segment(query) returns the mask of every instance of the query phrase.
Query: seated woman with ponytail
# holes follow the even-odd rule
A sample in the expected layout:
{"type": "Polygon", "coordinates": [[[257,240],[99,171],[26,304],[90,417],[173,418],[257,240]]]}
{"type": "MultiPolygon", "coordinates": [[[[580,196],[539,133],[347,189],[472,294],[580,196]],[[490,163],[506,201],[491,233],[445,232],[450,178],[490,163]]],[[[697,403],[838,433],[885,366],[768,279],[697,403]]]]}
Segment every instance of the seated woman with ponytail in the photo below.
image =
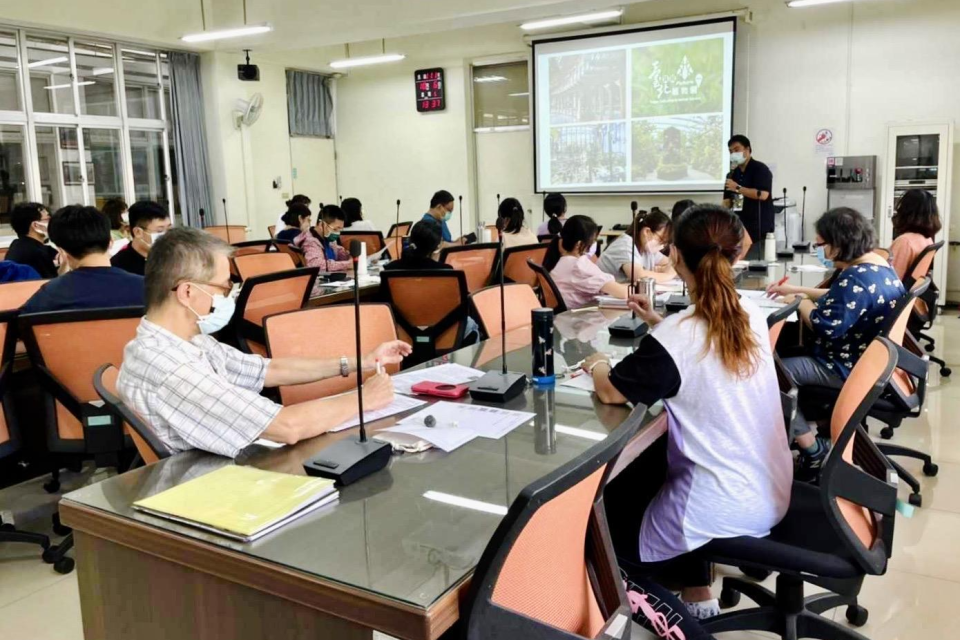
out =
{"type": "Polygon", "coordinates": [[[627,286],[616,282],[613,276],[600,270],[590,258],[588,251],[596,239],[598,231],[597,226],[593,220],[587,216],[577,215],[569,218],[564,225],[558,237],[554,238],[545,255],[543,266],[549,271],[563,298],[566,306],[570,309],[575,309],[592,304],[597,296],[604,295],[621,298],[627,298],[627,286]]]}
{"type": "Polygon", "coordinates": [[[442,228],[437,222],[430,220],[421,220],[414,225],[410,232],[408,243],[399,259],[390,261],[383,269],[388,270],[426,270],[453,269],[451,265],[438,262],[434,257],[442,242],[442,228]]]}
{"type": "Polygon", "coordinates": [[[498,211],[497,227],[501,232],[505,249],[513,247],[538,243],[537,236],[524,225],[524,211],[520,202],[515,198],[510,197],[503,200],[500,205],[498,211]]]}
{"type": "Polygon", "coordinates": [[[741,251],[745,233],[741,221],[727,209],[714,205],[697,205],[684,214],[674,231],[670,260],[689,288],[692,305],[682,312],[661,319],[644,297],[631,297],[631,307],[653,328],[636,351],[614,367],[603,353],[588,357],[583,366],[593,377],[598,397],[604,403],[664,404],[668,417],[665,469],[645,455],[629,466],[606,487],[605,502],[613,540],[621,568],[629,575],[647,576],[672,589],[681,589],[681,596],[691,613],[701,619],[720,613],[718,601],[712,598],[710,567],[692,553],[712,540],[743,536],[764,537],[785,516],[791,496],[792,466],[766,320],[768,311],[737,295],[732,267],[741,251]]]}
{"type": "Polygon", "coordinates": [[[559,234],[566,220],[567,204],[565,197],[559,193],[549,193],[544,197],[543,208],[547,219],[540,224],[537,230],[537,235],[542,236],[551,235],[555,236],[559,234]]]}
{"type": "Polygon", "coordinates": [[[658,209],[631,223],[626,232],[613,241],[602,254],[597,264],[601,270],[614,276],[618,282],[629,282],[631,273],[638,279],[642,277],[651,277],[660,282],[665,282],[677,277],[668,258],[662,252],[663,247],[669,243],[672,223],[670,218],[658,209]]]}

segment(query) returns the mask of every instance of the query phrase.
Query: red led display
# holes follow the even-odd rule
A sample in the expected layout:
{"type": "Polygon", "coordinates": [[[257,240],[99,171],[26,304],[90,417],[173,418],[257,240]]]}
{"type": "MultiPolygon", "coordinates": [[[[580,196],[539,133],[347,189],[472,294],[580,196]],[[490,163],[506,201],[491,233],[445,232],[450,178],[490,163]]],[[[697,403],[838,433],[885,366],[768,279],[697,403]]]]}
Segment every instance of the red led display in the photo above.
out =
{"type": "Polygon", "coordinates": [[[444,71],[440,68],[420,70],[415,72],[415,82],[417,109],[420,113],[441,111],[445,109],[445,92],[444,71]]]}

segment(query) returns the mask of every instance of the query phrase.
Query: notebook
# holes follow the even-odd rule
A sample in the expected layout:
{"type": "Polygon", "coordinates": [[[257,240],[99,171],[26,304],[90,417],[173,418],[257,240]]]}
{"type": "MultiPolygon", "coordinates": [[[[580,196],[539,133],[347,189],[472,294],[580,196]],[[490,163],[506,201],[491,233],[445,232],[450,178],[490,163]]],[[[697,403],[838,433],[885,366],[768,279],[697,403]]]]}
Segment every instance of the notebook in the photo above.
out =
{"type": "Polygon", "coordinates": [[[135,503],[134,508],[142,512],[245,542],[253,541],[300,517],[337,501],[339,494],[331,480],[266,471],[247,466],[229,465],[135,503]]]}

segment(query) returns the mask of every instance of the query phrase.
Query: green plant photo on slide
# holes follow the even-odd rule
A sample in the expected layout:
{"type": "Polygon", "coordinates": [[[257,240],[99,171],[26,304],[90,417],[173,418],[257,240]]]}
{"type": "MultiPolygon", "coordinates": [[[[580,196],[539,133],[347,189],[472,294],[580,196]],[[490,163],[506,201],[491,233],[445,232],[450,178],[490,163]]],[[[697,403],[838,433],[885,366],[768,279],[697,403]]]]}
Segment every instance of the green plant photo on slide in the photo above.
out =
{"type": "Polygon", "coordinates": [[[724,42],[721,37],[677,43],[652,45],[634,49],[632,53],[632,117],[644,117],[692,114],[717,113],[723,110],[723,86],[724,42]]]}

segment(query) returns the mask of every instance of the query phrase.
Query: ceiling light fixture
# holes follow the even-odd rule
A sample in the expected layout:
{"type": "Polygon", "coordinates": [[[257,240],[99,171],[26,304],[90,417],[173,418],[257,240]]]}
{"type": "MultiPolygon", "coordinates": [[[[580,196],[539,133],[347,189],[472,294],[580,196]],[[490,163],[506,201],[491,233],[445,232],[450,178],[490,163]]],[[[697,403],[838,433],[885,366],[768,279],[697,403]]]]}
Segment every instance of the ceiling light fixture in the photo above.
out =
{"type": "Polygon", "coordinates": [[[506,77],[494,75],[489,76],[479,76],[474,78],[474,83],[483,83],[501,82],[509,80],[506,77]]]}
{"type": "Polygon", "coordinates": [[[527,31],[543,29],[574,24],[580,24],[605,21],[619,18],[623,13],[623,9],[616,9],[575,15],[529,22],[521,24],[520,28],[527,31]]]}
{"type": "Polygon", "coordinates": [[[265,24],[253,25],[230,29],[226,29],[215,31],[206,31],[199,33],[191,34],[181,37],[182,41],[190,43],[196,43],[261,34],[272,31],[272,26],[265,24]]]}
{"type": "Polygon", "coordinates": [[[786,5],[790,8],[800,8],[804,7],[845,2],[850,0],[789,0],[786,5]]]}
{"type": "Polygon", "coordinates": [[[111,74],[115,73],[113,68],[102,67],[104,68],[95,68],[91,71],[93,76],[98,76],[111,74]]]}
{"type": "Polygon", "coordinates": [[[508,511],[508,507],[475,500],[441,492],[431,491],[424,492],[423,497],[428,499],[446,504],[501,516],[506,515],[508,511]]]}
{"type": "MultiPolygon", "coordinates": [[[[69,83],[65,83],[67,84],[51,85],[44,87],[45,89],[50,90],[54,90],[67,88],[71,88],[73,86],[69,83]]],[[[86,81],[82,82],[78,82],[76,86],[86,86],[96,84],[96,81],[86,81]]]]}
{"type": "Polygon", "coordinates": [[[69,58],[64,56],[62,57],[56,57],[48,59],[35,61],[28,63],[28,68],[32,68],[69,62],[69,58]]]}
{"type": "Polygon", "coordinates": [[[402,54],[383,54],[379,55],[354,58],[350,58],[334,61],[330,63],[330,68],[338,69],[379,64],[399,61],[403,60],[407,57],[402,54]]]}
{"type": "Polygon", "coordinates": [[[513,93],[509,94],[509,97],[527,97],[531,94],[528,92],[520,92],[518,93],[513,93]]]}

